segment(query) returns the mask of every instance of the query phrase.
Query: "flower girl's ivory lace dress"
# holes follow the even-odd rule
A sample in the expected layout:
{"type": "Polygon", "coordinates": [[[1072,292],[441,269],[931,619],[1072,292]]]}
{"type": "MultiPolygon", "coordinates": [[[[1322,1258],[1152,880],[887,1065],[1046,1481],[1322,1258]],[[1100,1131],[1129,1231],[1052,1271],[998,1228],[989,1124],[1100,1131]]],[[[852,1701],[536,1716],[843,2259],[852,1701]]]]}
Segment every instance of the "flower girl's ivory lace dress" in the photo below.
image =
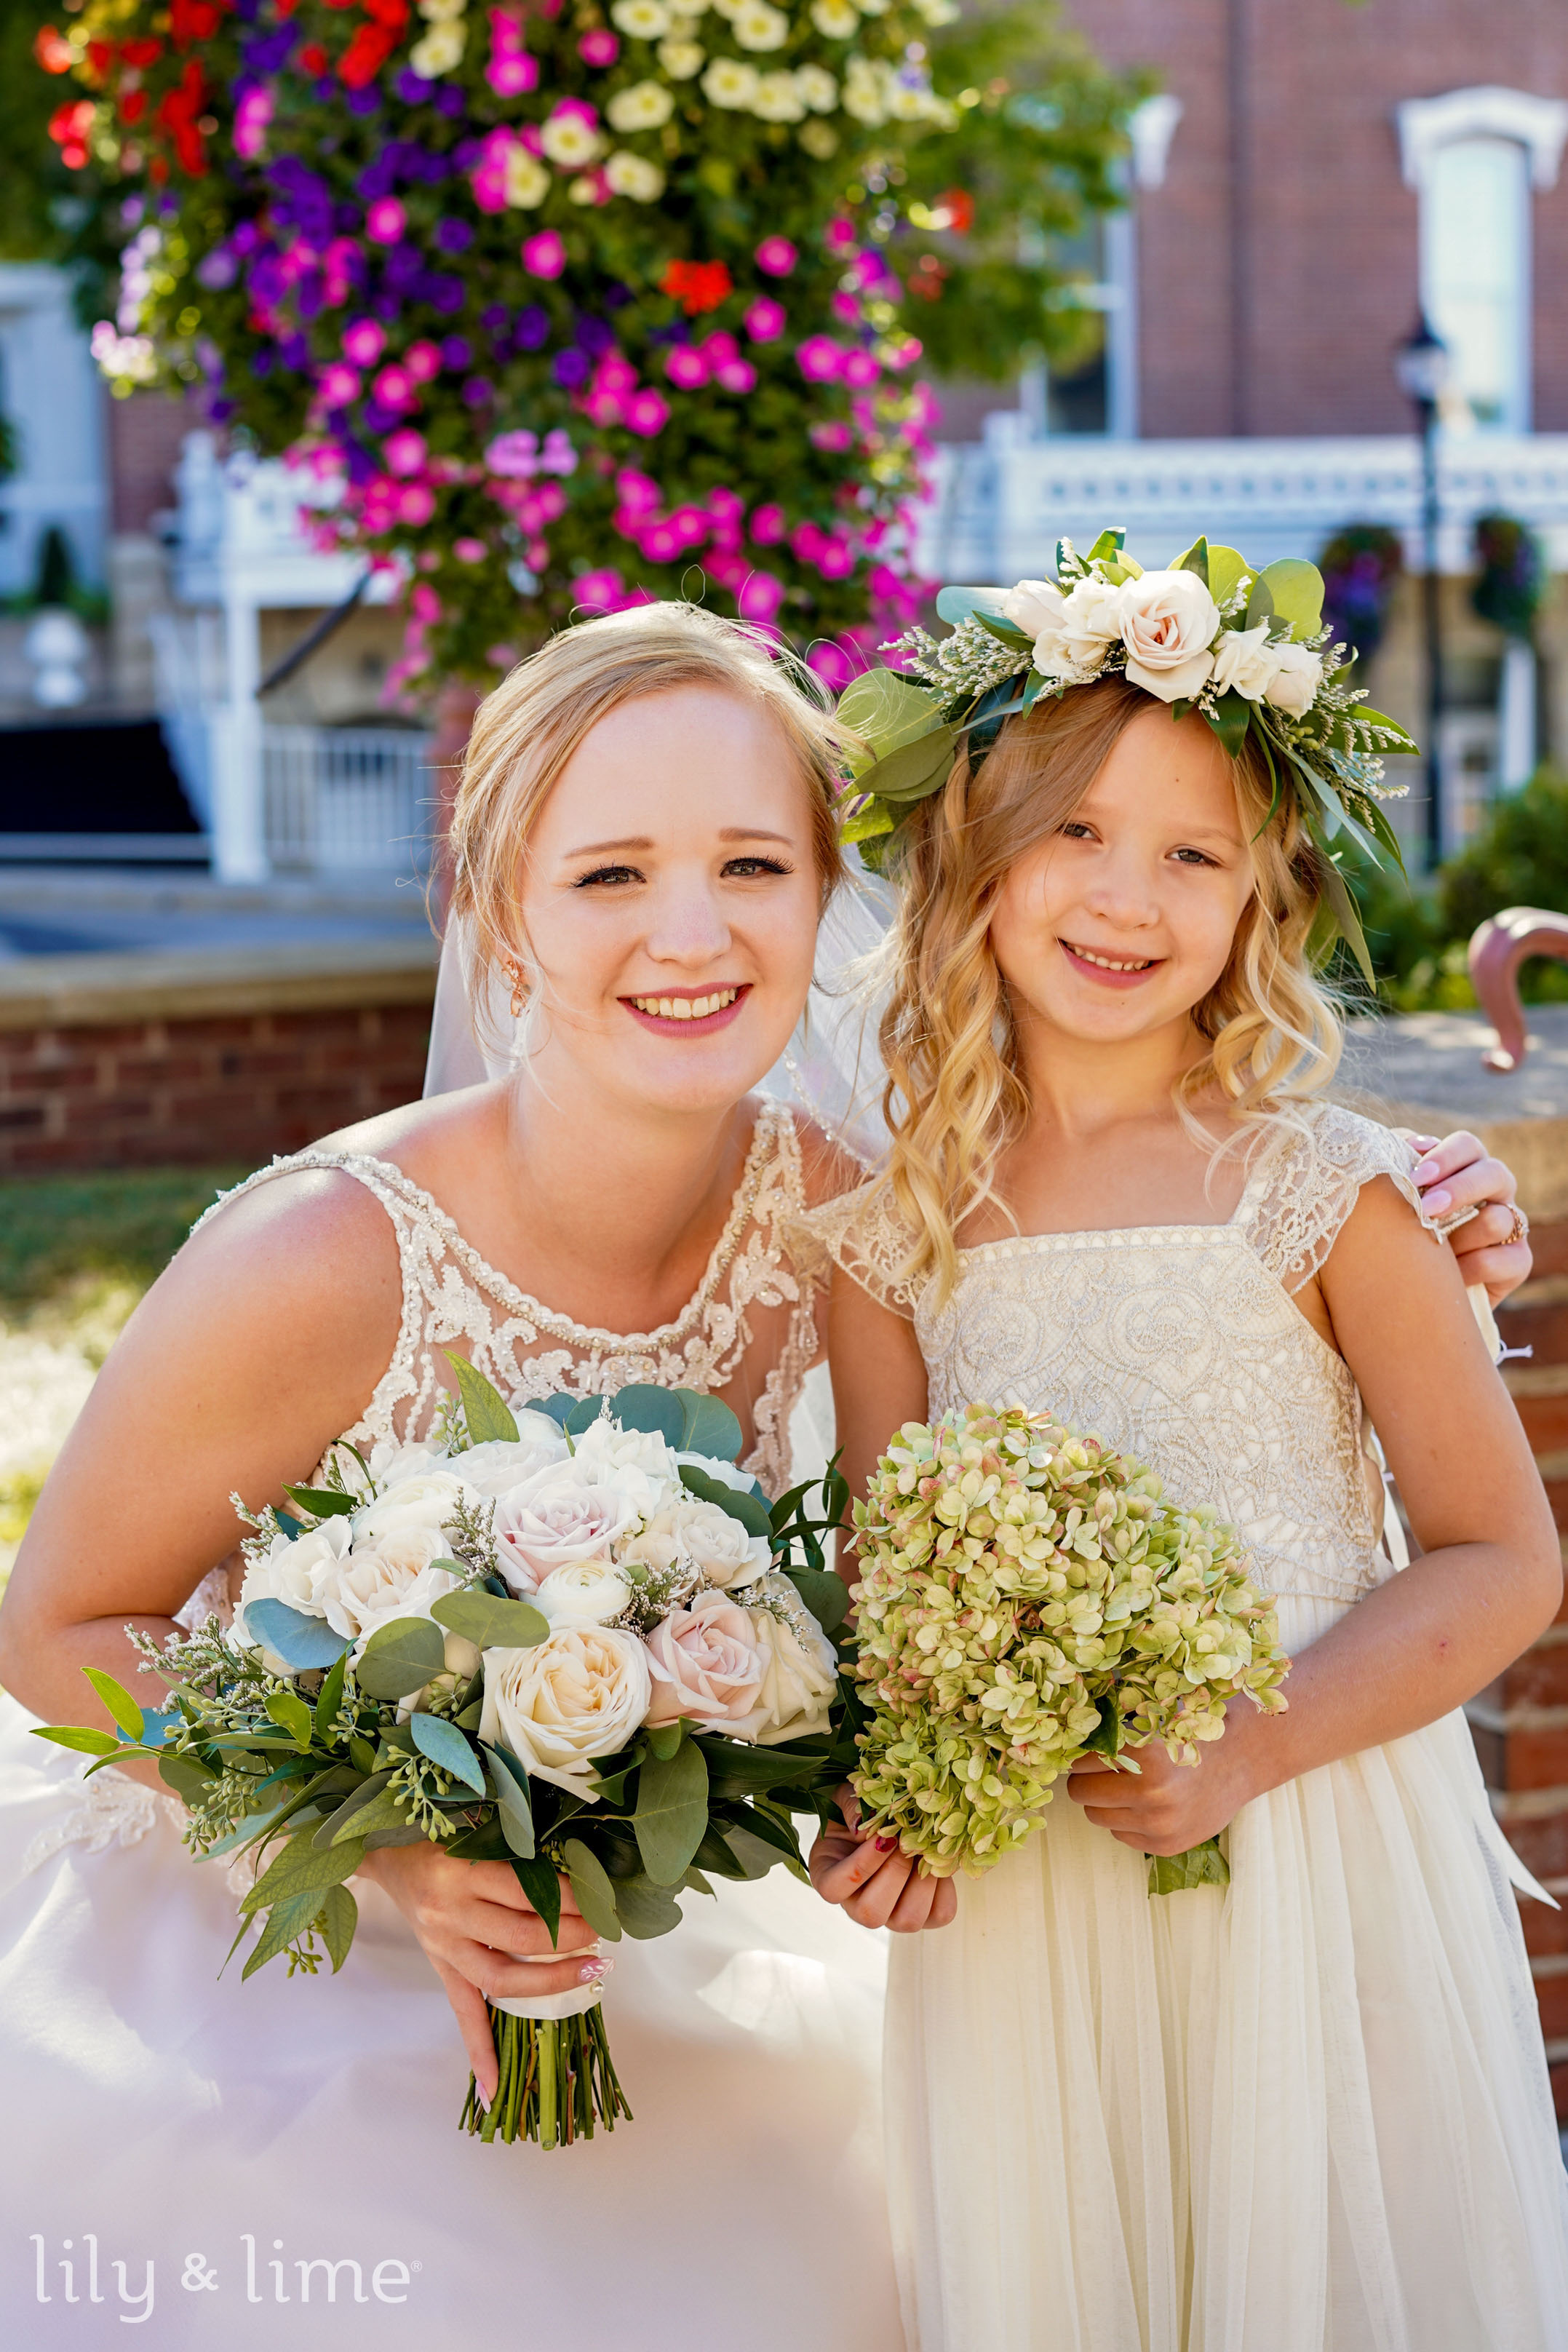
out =
{"type": "MultiPolygon", "coordinates": [[[[1228,1832],[1231,1885],[1149,1899],[1144,1865],[1059,1790],[1036,1837],[980,1880],[960,1879],[956,1926],[893,1941],[884,2089],[894,2236],[912,2352],[1536,2352],[1568,2345],[1568,2200],[1506,1845],[1492,1822],[1463,1716],[1456,1712],[1419,1733],[1312,1772],[1246,1806],[1228,1832]]],[[[931,1412],[977,1400],[1040,1408],[1149,1462],[1183,1504],[1213,1503],[1249,1541],[1289,1650],[1300,1652],[1394,1569],[1378,1545],[1383,1505],[1354,1380],[1293,1305],[1370,1178],[1389,1175],[1420,1214],[1405,1146],[1370,1122],[1328,1108],[1267,1138],[1228,1223],[1005,1238],[961,1254],[958,1287],[938,1314],[898,1288],[907,1239],[873,1191],[832,1204],[812,1221],[855,1278],[913,1319],[929,1371],[931,1412]]]]}
{"type": "MultiPolygon", "coordinates": [[[[883,1948],[785,1874],[687,1898],[683,1928],[660,1942],[617,1944],[605,1999],[635,2121],[567,2151],[483,2146],[456,2128],[467,2068],[446,2001],[410,1930],[380,1888],[358,1882],[361,1926],[342,1974],[291,1982],[277,1964],[242,1983],[243,1948],[217,1981],[238,1921],[222,1863],[193,1863],[162,1799],[112,1772],[81,1784],[76,1758],[27,1736],[31,1717],[0,1700],[0,2065],[7,2126],[0,2144],[0,2339],[27,2350],[119,2339],[117,2260],[135,2294],[152,2258],[157,2307],[142,2340],[161,2352],[382,2352],[391,2345],[570,2347],[570,2352],[898,2352],[901,2342],[883,2186],[878,2074],[883,1948]],[[85,2307],[91,2235],[102,2309],[71,2306],[60,2261],[85,2307]],[[216,2286],[181,2281],[195,2252],[216,2286]],[[340,2269],[331,2304],[319,2258],[361,2267],[340,2269]]],[[[475,1254],[434,1202],[385,1161],[308,1152],[265,1173],[338,1168],[371,1189],[393,1222],[403,1271],[403,1316],[395,1354],[354,1433],[357,1443],[425,1430],[450,1345],[518,1399],[643,1380],[723,1390],[749,1430],[751,1467],[772,1487],[787,1483],[790,1413],[814,1352],[818,1288],[790,1264],[782,1232],[804,1202],[799,1148],[788,1113],[765,1107],[728,1223],[694,1300],[661,1332],[629,1339],[574,1326],[525,1297],[475,1254]]]]}

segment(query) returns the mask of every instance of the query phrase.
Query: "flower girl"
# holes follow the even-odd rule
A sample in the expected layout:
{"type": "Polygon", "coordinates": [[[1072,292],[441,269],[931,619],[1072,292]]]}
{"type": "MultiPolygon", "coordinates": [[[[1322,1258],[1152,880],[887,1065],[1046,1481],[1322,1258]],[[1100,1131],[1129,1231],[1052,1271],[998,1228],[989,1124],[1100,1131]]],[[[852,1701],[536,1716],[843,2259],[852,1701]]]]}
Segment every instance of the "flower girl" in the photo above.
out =
{"type": "Polygon", "coordinates": [[[812,1858],[819,1889],[857,1916],[909,1926],[947,1927],[894,1942],[886,2056],[889,2168],[908,2338],[922,2352],[1535,2352],[1568,2346],[1568,2197],[1512,1885],[1527,1879],[1494,1827],[1460,1708],[1552,1621],[1563,1590],[1558,1543],[1528,1446],[1395,1136],[1327,1101],[1341,1032],[1313,968],[1333,922],[1358,937],[1324,835],[1380,826],[1381,751],[1404,740],[1338,683],[1304,564],[1254,577],[1230,551],[1199,545],[1176,571],[1141,575],[1109,534],[1086,564],[1062,550],[1067,585],[948,593],[990,608],[856,697],[871,752],[859,824],[902,888],[894,992],[883,1031],[895,1139],[888,1175],[817,1217],[836,1263],[831,1352],[846,1468],[858,1487],[897,1425],[977,1400],[1039,1409],[1155,1466],[1179,1507],[1211,1506],[1240,1532],[1294,1662],[1282,1716],[1238,1706],[1195,1767],[1145,1748],[1134,1773],[1093,1756],[1072,1769],[1031,1838],[980,1879],[935,1882],[848,1827],[812,1858]],[[1145,1862],[1225,1832],[1231,1882],[1150,1899],[1145,1862]],[[1382,1543],[1383,1490],[1369,1421],[1397,1478],[1422,1553],[1402,1574],[1382,1543]]]}

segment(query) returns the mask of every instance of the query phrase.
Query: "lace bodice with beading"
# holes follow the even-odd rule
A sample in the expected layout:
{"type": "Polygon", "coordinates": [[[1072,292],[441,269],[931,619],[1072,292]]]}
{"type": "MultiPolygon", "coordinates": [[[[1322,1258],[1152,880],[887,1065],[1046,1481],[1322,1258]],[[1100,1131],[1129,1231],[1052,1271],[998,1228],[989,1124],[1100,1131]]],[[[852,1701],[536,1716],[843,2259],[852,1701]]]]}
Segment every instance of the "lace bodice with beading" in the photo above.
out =
{"type": "Polygon", "coordinates": [[[440,1350],[463,1352],[515,1406],[563,1391],[589,1396],[640,1381],[728,1393],[754,1436],[744,1467],[775,1495],[790,1484],[789,1419],[805,1375],[818,1351],[816,1313],[821,1278],[797,1269],[786,1236],[797,1231],[806,1195],[798,1131],[787,1108],[766,1101],[758,1111],[742,1179],[701,1283],[677,1318],[651,1333],[621,1334],[577,1324],[522,1292],[474,1250],[435,1200],[389,1160],[367,1155],[316,1150],[279,1158],[220,1199],[213,1209],[263,1182],[301,1170],[339,1170],[365,1186],[384,1207],[396,1236],[402,1272],[402,1319],[393,1355],[359,1421],[343,1435],[358,1445],[423,1436],[451,1381],[440,1350]]]}
{"type": "Polygon", "coordinates": [[[910,1240],[885,1190],[872,1186],[814,1213],[811,1224],[835,1258],[885,1303],[912,1317],[929,1372],[931,1413],[977,1401],[1040,1409],[1148,1463],[1184,1506],[1211,1503],[1244,1537],[1260,1585],[1275,1596],[1352,1602],[1390,1571],[1379,1545],[1384,1492],[1370,1451],[1363,1403],[1349,1368],[1308,1323],[1291,1297],[1322,1265],[1365,1181],[1386,1174],[1434,1232],[1411,1178],[1415,1154],[1385,1128],[1329,1105],[1271,1123],[1255,1150],[1241,1201],[1227,1223],[1008,1237],[960,1253],[958,1285],[939,1310],[902,1279],[910,1240]]]}

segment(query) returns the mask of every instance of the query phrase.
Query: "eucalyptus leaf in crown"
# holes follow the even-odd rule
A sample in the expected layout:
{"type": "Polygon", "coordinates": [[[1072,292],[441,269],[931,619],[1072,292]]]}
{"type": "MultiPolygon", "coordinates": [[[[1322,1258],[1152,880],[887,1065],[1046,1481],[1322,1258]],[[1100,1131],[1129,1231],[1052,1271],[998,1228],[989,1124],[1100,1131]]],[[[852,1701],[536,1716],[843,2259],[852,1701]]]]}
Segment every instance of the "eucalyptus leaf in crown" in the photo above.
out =
{"type": "Polygon", "coordinates": [[[1272,782],[1271,815],[1284,794],[1293,794],[1308,833],[1323,854],[1324,948],[1342,934],[1371,984],[1372,971],[1355,907],[1337,865],[1335,844],[1352,841],[1376,862],[1380,849],[1400,863],[1398,842],[1378,803],[1408,789],[1385,782],[1384,755],[1418,753],[1414,739],[1344,680],[1353,657],[1322,624],[1323,579],[1312,563],[1289,558],[1255,569],[1235,550],[1200,538],[1166,570],[1146,572],[1125,551],[1124,530],[1107,529],[1082,557],[1066,539],[1057,543],[1058,581],[1021,581],[1010,588],[945,588],[936,613],[955,628],[942,642],[916,627],[883,649],[906,657],[902,670],[873,669],[846,688],[839,710],[866,748],[853,758],[843,835],[880,871],[899,826],[915,804],[942,788],[963,745],[977,765],[1008,718],[1029,710],[1040,698],[1120,674],[1169,707],[1175,719],[1197,711],[1234,758],[1251,734],[1272,782]]]}

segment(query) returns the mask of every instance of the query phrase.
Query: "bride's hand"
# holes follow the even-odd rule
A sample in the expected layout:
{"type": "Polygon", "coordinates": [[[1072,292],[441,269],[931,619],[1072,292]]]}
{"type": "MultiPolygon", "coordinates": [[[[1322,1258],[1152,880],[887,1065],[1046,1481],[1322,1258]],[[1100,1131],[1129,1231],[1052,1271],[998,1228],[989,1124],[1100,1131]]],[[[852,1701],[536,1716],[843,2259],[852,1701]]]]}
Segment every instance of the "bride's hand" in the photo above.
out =
{"type": "Polygon", "coordinates": [[[867,1839],[860,1830],[858,1801],[847,1784],[839,1790],[837,1800],[842,1826],[829,1824],[815,1841],[808,1862],[812,1883],[822,1898],[843,1908],[850,1917],[869,1927],[887,1927],[898,1933],[949,1925],[956,1914],[956,1891],[953,1880],[933,1878],[912,1858],[898,1852],[895,1842],[867,1839]]]}
{"type": "Polygon", "coordinates": [[[1400,1129],[1424,1156],[1414,1172],[1414,1180],[1436,1216],[1472,1206],[1479,1212],[1452,1232],[1449,1242],[1467,1285],[1482,1284],[1494,1308],[1531,1276],[1532,1262],[1525,1222],[1515,1209],[1517,1180],[1507,1164],[1488,1155],[1477,1136],[1461,1130],[1440,1140],[1400,1129]]]}
{"type": "Polygon", "coordinates": [[[487,2105],[497,2090],[497,2066],[485,2000],[564,1992],[601,1977],[612,1964],[600,1956],[600,1945],[579,1912],[567,1880],[560,1879],[561,1905],[558,1945],[552,1948],[548,1927],[528,1902],[510,1865],[497,1861],[465,1862],[424,1843],[369,1852],[356,1873],[382,1886],[407,1919],[447,1994],[482,2096],[487,2105]]]}

